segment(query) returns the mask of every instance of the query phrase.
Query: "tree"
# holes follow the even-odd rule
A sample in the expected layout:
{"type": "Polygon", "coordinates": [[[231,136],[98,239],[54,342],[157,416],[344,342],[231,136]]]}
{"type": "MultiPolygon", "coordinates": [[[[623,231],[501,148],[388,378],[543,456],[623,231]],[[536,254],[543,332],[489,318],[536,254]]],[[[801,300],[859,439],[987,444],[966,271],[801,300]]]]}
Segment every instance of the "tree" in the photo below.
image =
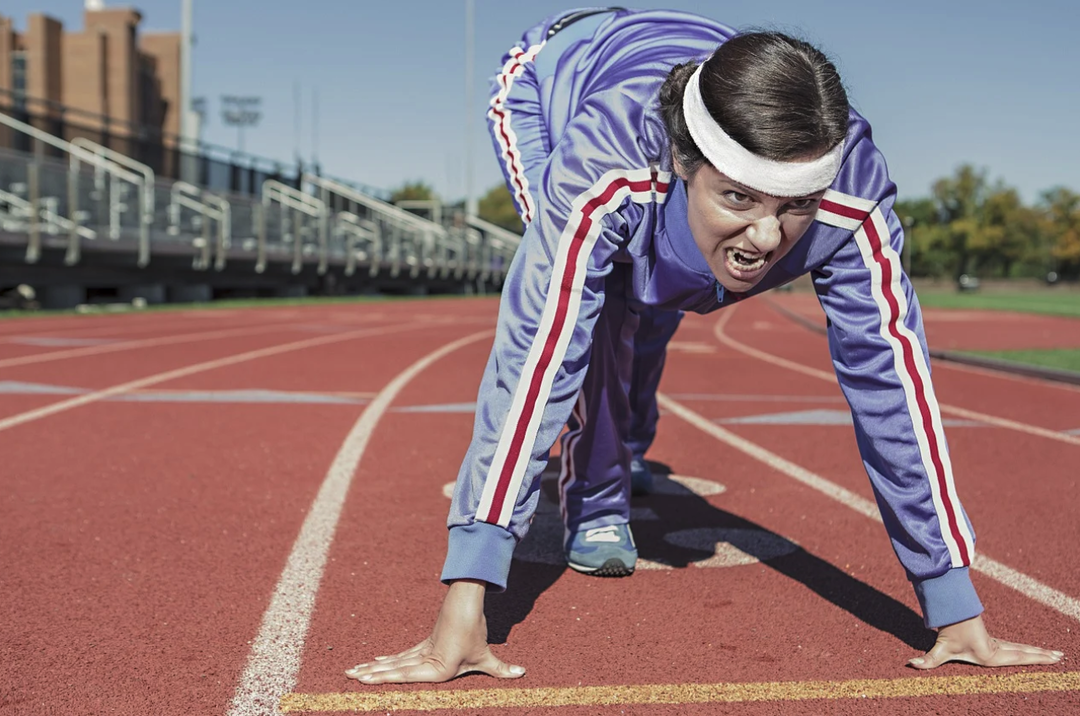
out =
{"type": "Polygon", "coordinates": [[[987,192],[987,180],[985,171],[980,171],[969,165],[961,165],[953,177],[939,179],[932,187],[932,197],[936,205],[940,228],[935,233],[935,243],[949,253],[952,258],[951,272],[956,279],[973,269],[972,246],[981,242],[976,236],[979,230],[978,217],[987,192]]]}
{"type": "Polygon", "coordinates": [[[949,273],[952,265],[951,255],[940,239],[940,225],[937,206],[931,198],[920,198],[912,200],[898,200],[894,206],[895,213],[905,228],[905,245],[910,254],[910,274],[914,276],[926,276],[939,277],[949,273]]]}
{"type": "Polygon", "coordinates": [[[1017,191],[999,184],[986,198],[981,209],[979,219],[980,230],[975,237],[971,248],[977,259],[979,267],[989,273],[999,273],[1001,277],[1008,278],[1012,276],[1017,265],[1028,262],[1038,254],[1041,233],[1038,213],[1031,208],[1024,205],[1017,191]]]}
{"type": "Polygon", "coordinates": [[[514,205],[513,198],[505,184],[500,183],[489,190],[478,202],[478,214],[480,218],[513,232],[520,234],[524,232],[524,225],[514,205]]]}
{"type": "Polygon", "coordinates": [[[1063,187],[1059,187],[1042,194],[1043,223],[1051,246],[1051,255],[1056,265],[1056,271],[1064,278],[1080,278],[1080,195],[1063,187]]]}
{"type": "Polygon", "coordinates": [[[431,186],[422,180],[416,180],[418,181],[408,182],[391,192],[391,203],[407,200],[432,200],[438,198],[431,186]]]}
{"type": "Polygon", "coordinates": [[[932,196],[938,219],[925,238],[934,250],[947,256],[954,277],[973,272],[1008,277],[1018,263],[1030,258],[1039,241],[1040,228],[1037,214],[1023,204],[1017,191],[999,181],[991,184],[984,170],[977,170],[970,165],[962,165],[952,177],[940,179],[933,185],[932,196]]]}

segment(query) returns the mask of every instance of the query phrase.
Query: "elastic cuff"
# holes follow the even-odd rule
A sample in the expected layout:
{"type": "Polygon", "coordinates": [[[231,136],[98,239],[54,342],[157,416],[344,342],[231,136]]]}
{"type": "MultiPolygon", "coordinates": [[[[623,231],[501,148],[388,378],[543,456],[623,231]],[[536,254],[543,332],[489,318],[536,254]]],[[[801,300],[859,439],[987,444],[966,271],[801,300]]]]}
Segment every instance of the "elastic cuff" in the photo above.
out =
{"type": "Polygon", "coordinates": [[[473,523],[450,528],[447,556],[441,578],[444,583],[459,579],[474,579],[488,582],[493,591],[500,592],[505,590],[516,540],[510,532],[499,526],[484,522],[473,523]]]}
{"type": "Polygon", "coordinates": [[[967,567],[952,568],[943,575],[923,580],[913,579],[912,583],[923,612],[925,625],[930,628],[937,628],[970,619],[982,613],[983,607],[976,593],[967,567]]]}

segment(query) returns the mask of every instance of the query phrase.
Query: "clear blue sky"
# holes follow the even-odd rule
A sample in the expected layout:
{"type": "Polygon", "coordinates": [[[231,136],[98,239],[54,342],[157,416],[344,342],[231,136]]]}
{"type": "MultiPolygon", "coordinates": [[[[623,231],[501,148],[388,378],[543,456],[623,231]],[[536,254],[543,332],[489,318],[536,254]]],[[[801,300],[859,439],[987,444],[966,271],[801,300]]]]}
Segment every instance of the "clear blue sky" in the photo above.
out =
{"type": "MultiPolygon", "coordinates": [[[[669,0],[657,5],[629,2],[621,5],[692,10],[737,27],[764,27],[794,32],[822,47],[837,63],[855,107],[869,119],[903,198],[925,195],[933,181],[969,161],[1019,189],[1028,202],[1053,185],[1080,189],[1080,46],[1076,39],[1080,8],[1071,0],[1029,0],[1023,3],[964,0],[852,1],[761,0],[725,3],[669,0]]],[[[465,0],[302,0],[195,0],[194,94],[210,100],[204,140],[235,148],[237,132],[221,124],[219,97],[225,93],[262,96],[264,118],[244,139],[249,152],[288,161],[296,152],[294,82],[303,86],[301,153],[312,157],[312,91],[319,95],[318,155],[325,172],[382,188],[393,188],[408,180],[425,179],[450,201],[463,196],[466,135],[465,78],[465,0]]],[[[503,54],[530,24],[576,4],[549,0],[476,0],[475,103],[470,112],[476,194],[502,181],[483,122],[488,84],[503,54]]],[[[2,11],[24,29],[29,12],[44,12],[61,19],[69,29],[82,28],[82,0],[4,0],[2,11]]],[[[138,0],[145,30],[179,30],[180,0],[138,0]]]]}

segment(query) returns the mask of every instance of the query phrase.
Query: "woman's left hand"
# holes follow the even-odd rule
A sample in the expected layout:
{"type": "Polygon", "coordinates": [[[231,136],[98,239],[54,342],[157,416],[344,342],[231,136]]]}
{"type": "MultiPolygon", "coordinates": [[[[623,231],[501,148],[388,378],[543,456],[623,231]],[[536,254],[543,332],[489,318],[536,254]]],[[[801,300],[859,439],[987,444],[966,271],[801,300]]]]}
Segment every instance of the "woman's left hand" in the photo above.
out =
{"type": "Polygon", "coordinates": [[[987,630],[980,615],[971,619],[940,628],[934,647],[923,656],[911,659],[908,664],[919,669],[932,669],[950,661],[961,661],[988,667],[1014,666],[1058,663],[1064,656],[1063,652],[1026,645],[1007,642],[991,637],[987,630]]]}

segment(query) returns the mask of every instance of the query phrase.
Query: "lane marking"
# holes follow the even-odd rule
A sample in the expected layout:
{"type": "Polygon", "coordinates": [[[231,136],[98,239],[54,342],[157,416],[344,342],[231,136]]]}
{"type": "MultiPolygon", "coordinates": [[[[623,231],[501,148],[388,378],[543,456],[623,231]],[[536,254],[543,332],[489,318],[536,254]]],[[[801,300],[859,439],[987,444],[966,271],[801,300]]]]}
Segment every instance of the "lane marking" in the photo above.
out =
{"type": "Polygon", "coordinates": [[[1080,392],[1080,386],[1048,380],[1041,380],[1037,378],[987,369],[946,360],[934,360],[935,366],[942,367],[955,371],[970,373],[993,378],[1060,390],[1068,392],[1080,392]]]}
{"type": "Polygon", "coordinates": [[[618,706],[636,704],[685,704],[862,699],[1067,692],[1080,690],[1080,672],[1048,673],[1040,672],[1005,675],[943,676],[835,681],[629,685],[580,687],[514,688],[463,690],[391,691],[367,693],[289,694],[281,700],[280,708],[283,713],[428,711],[492,708],[548,708],[578,706],[618,706]]]}
{"type": "Polygon", "coordinates": [[[127,341],[44,353],[0,360],[0,368],[4,368],[88,356],[134,349],[176,344],[209,339],[248,335],[288,328],[297,324],[282,323],[242,328],[226,329],[175,336],[127,341]]]}
{"type": "Polygon", "coordinates": [[[229,711],[229,716],[257,716],[276,713],[280,701],[295,685],[316,596],[334,534],[349,487],[371,436],[380,419],[400,391],[417,375],[437,360],[460,348],[495,335],[493,330],[485,330],[449,343],[414,363],[388,383],[364,410],[344,441],[326,476],[298,535],[266,611],[229,711]]]}
{"type": "Polygon", "coordinates": [[[0,432],[27,423],[98,401],[134,391],[155,384],[256,359],[362,337],[387,334],[430,327],[429,323],[409,323],[396,326],[362,329],[333,336],[323,336],[256,350],[196,364],[131,381],[48,405],[0,420],[0,432]]]}
{"type": "Polygon", "coordinates": [[[715,353],[717,348],[709,343],[701,342],[670,341],[667,346],[668,351],[691,353],[715,353]]]}
{"type": "MultiPolygon", "coordinates": [[[[38,319],[31,325],[20,324],[11,326],[11,332],[2,330],[8,326],[0,326],[0,344],[18,344],[25,337],[66,337],[86,335],[96,336],[106,340],[125,334],[160,330],[164,315],[140,313],[98,317],[118,319],[107,325],[86,325],[93,316],[82,316],[71,322],[50,325],[46,328],[41,328],[45,321],[38,319]],[[17,330],[25,327],[33,330],[17,330]]],[[[248,324],[253,313],[269,321],[290,323],[299,316],[296,312],[283,312],[268,308],[256,308],[239,310],[215,309],[203,311],[188,310],[169,313],[167,317],[179,324],[187,321],[200,322],[206,319],[236,318],[243,317],[248,324]]],[[[374,312],[350,317],[347,323],[368,323],[386,319],[387,315],[382,312],[374,312]]],[[[420,315],[413,315],[413,319],[419,319],[420,315]]],[[[338,314],[327,314],[333,317],[338,314]]]]}
{"type": "MultiPolygon", "coordinates": [[[[765,362],[819,379],[835,383],[837,378],[834,373],[820,370],[762,351],[742,343],[727,335],[725,328],[737,307],[733,306],[726,310],[714,327],[714,334],[721,343],[737,351],[765,362]]],[[[939,403],[940,412],[1008,429],[1073,445],[1080,446],[1080,437],[1061,432],[950,405],[939,403]]]]}
{"type": "Polygon", "coordinates": [[[475,402],[464,403],[438,404],[406,406],[395,408],[395,412],[418,413],[460,413],[473,414],[477,411],[475,402]]]}
{"type": "MultiPolygon", "coordinates": [[[[114,321],[114,326],[89,326],[84,323],[76,328],[75,322],[66,327],[62,325],[57,325],[42,329],[36,326],[14,326],[12,331],[0,334],[0,344],[18,343],[20,338],[42,336],[76,336],[105,333],[109,335],[101,336],[106,338],[127,333],[152,330],[161,323],[154,321],[137,321],[132,317],[128,317],[123,320],[123,325],[118,321],[114,321]],[[19,327],[33,329],[20,331],[19,327]]],[[[145,313],[138,318],[146,318],[145,313]]]]}
{"type": "MultiPolygon", "coordinates": [[[[321,400],[325,399],[346,400],[354,403],[374,397],[375,392],[319,391],[300,391],[257,388],[247,389],[208,389],[202,390],[167,388],[161,388],[156,390],[139,390],[131,391],[131,396],[145,396],[156,399],[179,400],[194,396],[200,399],[219,401],[233,399],[246,401],[278,399],[283,402],[300,402],[311,399],[321,400]]],[[[92,392],[91,388],[86,388],[18,381],[0,381],[0,394],[15,395],[78,395],[92,392]]]]}
{"type": "Polygon", "coordinates": [[[756,403],[763,402],[769,402],[846,403],[846,400],[841,396],[776,395],[724,394],[682,393],[672,393],[671,397],[679,400],[694,401],[717,401],[750,402],[756,403]]]}
{"type": "MultiPolygon", "coordinates": [[[[115,401],[149,403],[158,402],[185,403],[267,404],[318,404],[351,405],[362,404],[366,400],[356,397],[329,393],[294,391],[281,391],[269,389],[163,389],[159,390],[135,390],[106,400],[115,401]]],[[[81,395],[91,393],[93,389],[13,381],[0,381],[0,395],[81,395]]]]}
{"type": "MultiPolygon", "coordinates": [[[[723,424],[748,424],[789,426],[793,425],[804,426],[851,426],[853,422],[850,410],[838,409],[814,409],[810,410],[778,413],[759,414],[722,418],[716,418],[715,422],[723,424]]],[[[983,427],[982,424],[972,421],[945,419],[942,424],[947,427],[983,427]]]]}
{"type": "MultiPolygon", "coordinates": [[[[937,367],[1000,379],[1075,392],[1080,392],[1080,386],[983,368],[947,360],[936,359],[931,352],[932,363],[937,367]]],[[[786,306],[774,299],[764,298],[764,302],[777,313],[812,332],[822,336],[827,335],[827,326],[816,321],[814,316],[796,310],[786,306]]],[[[998,320],[991,316],[979,316],[976,320],[998,320]]],[[[924,319],[928,319],[929,310],[923,309],[924,319]]],[[[815,315],[820,320],[820,314],[815,315]]]]}
{"type": "MultiPolygon", "coordinates": [[[[880,523],[882,519],[875,503],[783,458],[776,454],[725,429],[663,394],[658,394],[658,402],[660,406],[713,437],[811,488],[880,523]]],[[[984,574],[994,580],[1019,592],[1025,596],[1080,622],[1080,601],[1003,564],[977,553],[970,568],[984,574]]]]}
{"type": "Polygon", "coordinates": [[[81,347],[107,344],[116,342],[120,339],[100,338],[47,337],[21,336],[9,339],[8,342],[18,345],[24,345],[38,347],[81,347]]]}

